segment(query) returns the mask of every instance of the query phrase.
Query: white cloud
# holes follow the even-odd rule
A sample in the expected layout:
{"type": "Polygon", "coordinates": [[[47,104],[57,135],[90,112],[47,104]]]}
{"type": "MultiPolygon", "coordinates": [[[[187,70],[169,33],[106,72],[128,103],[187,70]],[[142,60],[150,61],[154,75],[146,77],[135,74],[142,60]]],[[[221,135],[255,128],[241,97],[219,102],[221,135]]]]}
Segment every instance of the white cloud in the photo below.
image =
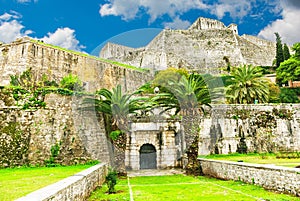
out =
{"type": "Polygon", "coordinates": [[[291,45],[297,42],[300,42],[300,38],[299,34],[300,30],[300,22],[298,19],[300,15],[300,11],[298,6],[294,6],[294,4],[290,4],[294,1],[289,1],[291,2],[287,4],[286,2],[281,2],[282,10],[282,19],[278,19],[267,26],[262,30],[259,32],[258,36],[269,40],[275,41],[275,32],[278,32],[281,37],[283,42],[288,44],[291,45]]]}
{"type": "Polygon", "coordinates": [[[15,12],[11,12],[11,14],[9,13],[5,13],[2,15],[0,15],[0,41],[7,43],[11,42],[20,37],[26,36],[32,33],[32,31],[30,30],[24,30],[25,27],[21,24],[22,23],[16,20],[22,16],[19,13],[15,12]]]}
{"type": "MultiPolygon", "coordinates": [[[[263,1],[261,0],[220,0],[216,1],[198,0],[131,0],[126,1],[122,0],[109,0],[106,4],[101,5],[99,12],[101,16],[109,16],[107,15],[121,16],[122,19],[127,21],[134,19],[142,14],[142,11],[149,15],[149,23],[153,22],[157,19],[167,14],[175,23],[180,24],[179,17],[186,12],[194,9],[197,10],[201,10],[215,15],[221,20],[225,15],[229,14],[233,19],[241,19],[246,16],[251,15],[252,8],[256,5],[257,1],[263,1]]],[[[170,22],[163,22],[164,26],[176,27],[178,25],[170,24],[170,22]]],[[[180,26],[183,27],[183,24],[180,26]]]]}
{"type": "Polygon", "coordinates": [[[64,28],[59,28],[53,33],[48,33],[47,36],[44,37],[39,40],[43,40],[46,44],[47,43],[59,46],[64,48],[80,51],[85,47],[79,44],[81,43],[76,39],[75,30],[66,27],[64,28]]]}
{"type": "MultiPolygon", "coordinates": [[[[11,13],[5,13],[1,15],[0,16],[0,41],[3,42],[8,43],[13,41],[21,37],[27,36],[33,33],[33,31],[29,30],[25,30],[25,26],[19,21],[18,21],[22,16],[18,13],[14,11],[9,12],[11,13]]],[[[84,46],[80,45],[80,42],[76,39],[75,30],[74,30],[67,27],[63,28],[59,28],[53,33],[49,33],[41,39],[37,38],[37,39],[42,40],[47,43],[55,45],[69,49],[80,51],[85,48],[84,46]]]]}
{"type": "Polygon", "coordinates": [[[18,3],[27,3],[34,2],[35,3],[39,1],[37,0],[17,0],[18,3]]]}
{"type": "Polygon", "coordinates": [[[220,0],[219,3],[215,3],[214,5],[210,6],[210,12],[215,15],[220,19],[222,19],[225,15],[227,13],[233,18],[240,18],[240,19],[248,15],[251,11],[252,7],[251,2],[252,4],[253,0],[220,0]]]}
{"type": "Polygon", "coordinates": [[[149,0],[130,0],[126,1],[122,0],[109,0],[109,2],[101,6],[99,12],[101,16],[113,15],[117,16],[121,16],[123,20],[128,20],[133,19],[138,16],[140,10],[145,11],[150,17],[149,22],[153,22],[158,18],[166,14],[175,19],[176,15],[181,14],[191,9],[204,9],[208,6],[201,1],[203,0],[167,0],[169,1],[163,0],[159,1],[149,0]]]}
{"type": "Polygon", "coordinates": [[[162,24],[166,27],[164,28],[177,29],[186,29],[192,24],[188,21],[184,20],[181,20],[178,16],[172,21],[174,22],[166,22],[162,24]]]}

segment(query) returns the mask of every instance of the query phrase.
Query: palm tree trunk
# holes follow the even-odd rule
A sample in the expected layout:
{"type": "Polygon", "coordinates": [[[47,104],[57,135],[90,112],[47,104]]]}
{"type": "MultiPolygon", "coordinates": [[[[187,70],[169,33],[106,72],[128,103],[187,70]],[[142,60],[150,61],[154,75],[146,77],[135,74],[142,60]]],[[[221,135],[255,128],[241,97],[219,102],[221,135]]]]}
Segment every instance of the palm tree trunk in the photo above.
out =
{"type": "Polygon", "coordinates": [[[187,159],[187,163],[185,167],[187,174],[199,175],[201,174],[199,163],[197,159],[198,157],[198,146],[199,138],[200,126],[199,128],[200,122],[200,116],[197,109],[189,108],[191,109],[183,110],[184,113],[182,121],[182,124],[184,128],[185,135],[186,149],[187,159]]]}

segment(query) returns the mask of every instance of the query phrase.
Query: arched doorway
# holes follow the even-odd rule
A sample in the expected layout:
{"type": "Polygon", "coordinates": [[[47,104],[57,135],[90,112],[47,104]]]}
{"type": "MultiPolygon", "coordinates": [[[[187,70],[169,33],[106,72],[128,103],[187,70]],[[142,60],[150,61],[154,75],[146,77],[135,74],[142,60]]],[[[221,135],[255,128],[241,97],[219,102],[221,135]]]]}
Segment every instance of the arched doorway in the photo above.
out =
{"type": "Polygon", "coordinates": [[[150,144],[144,144],[140,149],[140,169],[157,169],[157,163],[156,159],[157,157],[156,150],[154,146],[150,144]]]}

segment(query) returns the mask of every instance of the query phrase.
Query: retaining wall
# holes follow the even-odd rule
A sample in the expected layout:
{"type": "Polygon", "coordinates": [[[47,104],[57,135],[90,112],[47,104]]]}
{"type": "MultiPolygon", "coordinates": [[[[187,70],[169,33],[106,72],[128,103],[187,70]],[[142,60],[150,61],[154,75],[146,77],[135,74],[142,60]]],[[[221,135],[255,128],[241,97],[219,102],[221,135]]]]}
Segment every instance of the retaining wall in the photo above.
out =
{"type": "Polygon", "coordinates": [[[60,181],[51,185],[45,187],[29,194],[16,200],[17,201],[49,201],[47,200],[56,201],[67,201],[65,200],[79,201],[86,200],[86,198],[90,196],[90,194],[97,186],[102,185],[105,181],[105,177],[107,174],[107,164],[100,164],[92,167],[60,181]]]}
{"type": "Polygon", "coordinates": [[[273,165],[250,164],[248,163],[238,162],[222,161],[206,159],[199,159],[201,168],[204,175],[210,176],[221,179],[230,180],[239,180],[244,182],[261,186],[266,189],[273,190],[298,196],[300,196],[300,169],[296,168],[291,168],[281,167],[273,165]]]}

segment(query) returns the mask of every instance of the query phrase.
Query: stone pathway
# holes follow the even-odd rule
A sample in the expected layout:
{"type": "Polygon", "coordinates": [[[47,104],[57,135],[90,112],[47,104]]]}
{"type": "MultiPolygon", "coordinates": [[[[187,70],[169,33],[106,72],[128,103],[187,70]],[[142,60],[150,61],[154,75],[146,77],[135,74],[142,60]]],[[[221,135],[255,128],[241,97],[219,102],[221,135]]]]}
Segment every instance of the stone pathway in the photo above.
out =
{"type": "Polygon", "coordinates": [[[129,171],[127,173],[128,178],[129,177],[146,176],[158,176],[171,175],[180,174],[184,174],[184,170],[180,169],[168,169],[164,170],[152,169],[147,169],[143,170],[129,171]]]}

